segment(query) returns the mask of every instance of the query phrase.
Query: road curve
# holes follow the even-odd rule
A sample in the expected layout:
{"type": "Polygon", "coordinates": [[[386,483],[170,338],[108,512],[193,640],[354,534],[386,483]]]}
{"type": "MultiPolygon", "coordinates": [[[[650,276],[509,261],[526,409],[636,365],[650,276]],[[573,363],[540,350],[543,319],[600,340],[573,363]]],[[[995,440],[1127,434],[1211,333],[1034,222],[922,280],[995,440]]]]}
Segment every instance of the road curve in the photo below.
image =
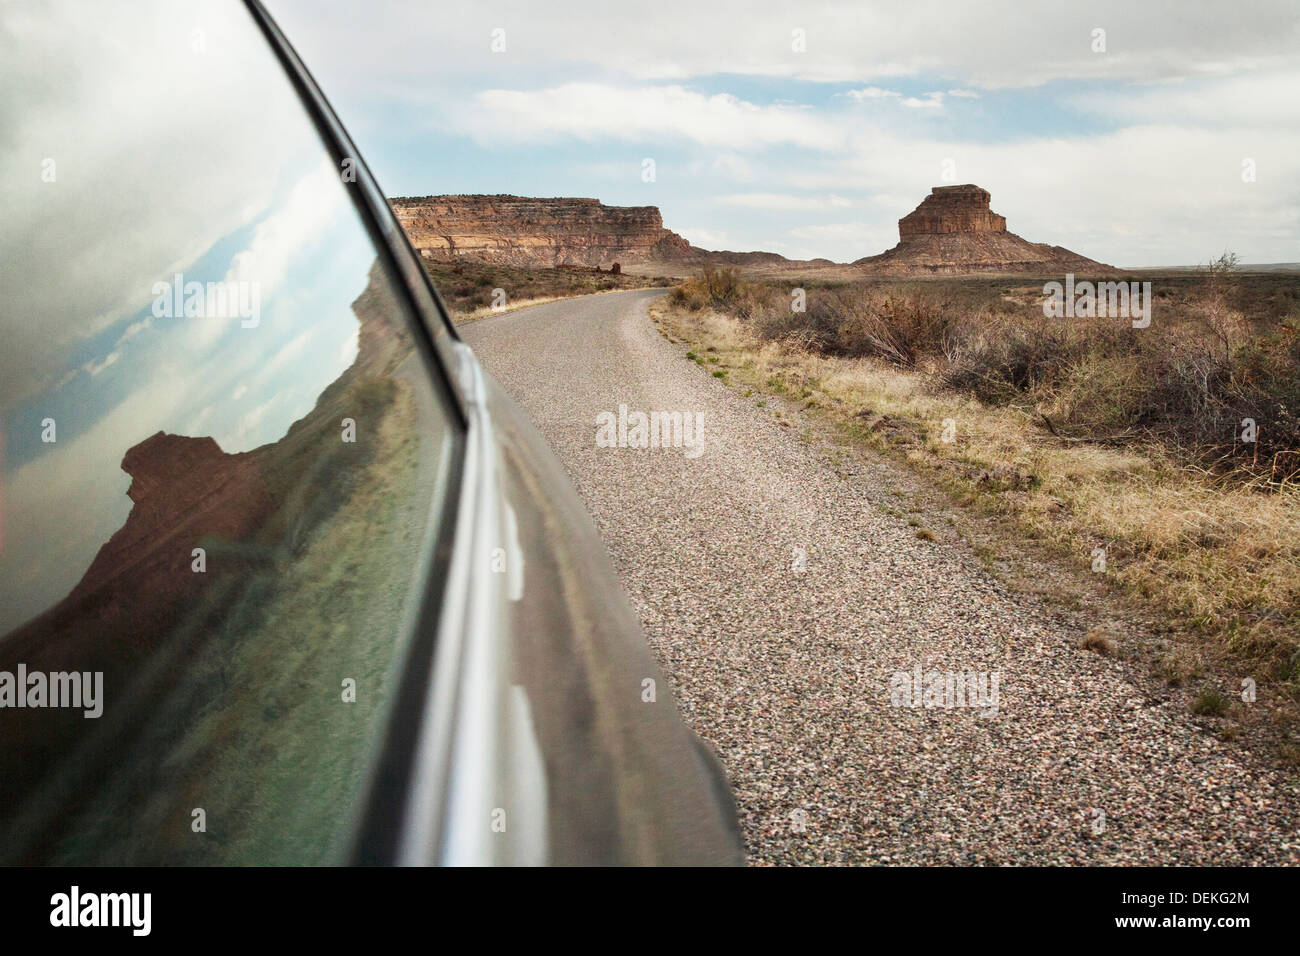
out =
{"type": "Polygon", "coordinates": [[[689,724],[716,749],[733,783],[752,863],[1266,864],[1300,862],[1297,796],[1280,778],[1199,729],[1171,702],[1152,699],[1126,678],[1123,665],[1075,646],[1088,621],[1064,621],[1033,598],[1013,594],[985,573],[971,551],[950,535],[926,542],[902,518],[881,509],[891,502],[886,463],[812,443],[697,365],[659,334],[645,311],[657,292],[640,290],[562,301],[477,320],[459,330],[491,374],[512,394],[557,452],[591,512],[689,724]],[[703,412],[704,449],[597,447],[597,415],[630,411],[703,412]],[[984,675],[984,708],[943,696],[943,674],[984,675]]]}

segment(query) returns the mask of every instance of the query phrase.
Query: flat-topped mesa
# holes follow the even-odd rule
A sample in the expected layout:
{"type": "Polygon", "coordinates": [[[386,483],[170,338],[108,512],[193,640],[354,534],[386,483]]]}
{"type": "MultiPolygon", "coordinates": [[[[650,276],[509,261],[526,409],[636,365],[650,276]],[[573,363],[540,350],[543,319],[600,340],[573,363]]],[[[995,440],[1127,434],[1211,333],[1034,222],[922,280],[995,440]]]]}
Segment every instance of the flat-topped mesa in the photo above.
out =
{"type": "Polygon", "coordinates": [[[684,239],[664,228],[659,210],[653,206],[623,207],[607,206],[591,198],[535,198],[506,195],[446,195],[390,199],[395,215],[422,256],[432,260],[451,261],[461,258],[493,263],[526,266],[586,265],[610,267],[615,260],[623,263],[673,259],[690,254],[690,246],[684,239]]]}
{"type": "Polygon", "coordinates": [[[933,187],[931,192],[913,212],[899,220],[900,239],[921,235],[938,235],[958,233],[1006,233],[1006,218],[989,210],[991,193],[973,184],[933,187]]]}
{"type": "Polygon", "coordinates": [[[395,215],[420,255],[430,261],[469,261],[527,267],[580,266],[610,268],[618,262],[622,271],[640,271],[645,274],[680,274],[680,269],[710,262],[726,265],[786,265],[790,262],[778,254],[761,252],[713,252],[690,245],[686,239],[664,227],[659,209],[653,206],[612,207],[590,198],[536,198],[507,195],[443,195],[389,199],[395,215]],[[648,270],[665,268],[663,273],[648,270]]]}
{"type": "Polygon", "coordinates": [[[1099,272],[1111,268],[1058,246],[1031,242],[1007,230],[1006,218],[989,210],[990,192],[973,184],[935,187],[913,212],[899,220],[900,243],[883,253],[858,260],[853,264],[869,274],[897,276],[988,273],[1018,273],[1063,274],[1067,272],[1099,272]]]}

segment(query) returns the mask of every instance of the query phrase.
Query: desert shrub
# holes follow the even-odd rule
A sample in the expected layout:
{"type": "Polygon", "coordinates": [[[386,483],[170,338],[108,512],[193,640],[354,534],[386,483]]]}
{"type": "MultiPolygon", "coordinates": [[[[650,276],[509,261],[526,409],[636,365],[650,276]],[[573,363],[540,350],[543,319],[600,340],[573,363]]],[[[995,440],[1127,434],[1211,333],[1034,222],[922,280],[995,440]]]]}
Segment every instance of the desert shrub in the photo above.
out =
{"type": "Polygon", "coordinates": [[[668,296],[671,305],[695,311],[708,307],[727,312],[741,319],[752,319],[771,309],[775,290],[768,285],[741,280],[734,268],[718,268],[706,263],[699,275],[676,285],[668,296]]]}
{"type": "Polygon", "coordinates": [[[702,291],[694,280],[690,280],[674,287],[669,294],[669,303],[674,307],[685,308],[691,311],[697,311],[705,306],[705,301],[702,291]]]}
{"type": "Polygon", "coordinates": [[[967,308],[954,306],[946,299],[922,292],[854,285],[840,288],[809,288],[805,311],[797,314],[789,308],[788,289],[770,288],[763,308],[754,309],[756,333],[765,340],[785,340],[795,336],[827,353],[851,357],[874,356],[907,368],[915,367],[925,356],[942,354],[958,330],[974,318],[967,308]]]}
{"type": "Polygon", "coordinates": [[[922,353],[935,351],[950,320],[949,315],[940,305],[915,296],[869,291],[862,295],[848,296],[842,293],[831,293],[829,307],[837,318],[837,347],[848,355],[873,355],[905,367],[914,367],[922,353]]]}
{"type": "Polygon", "coordinates": [[[948,366],[941,376],[942,382],[949,387],[971,393],[987,404],[1002,405],[1012,403],[1020,396],[1061,387],[1073,374],[1077,377],[1087,373],[1074,371],[1088,351],[1086,339],[1068,326],[1030,319],[1022,323],[1003,321],[989,323],[982,327],[971,325],[964,327],[946,352],[948,366]]]}
{"type": "Polygon", "coordinates": [[[1050,380],[1042,383],[1033,392],[1037,410],[1065,434],[1095,436],[1113,435],[1138,426],[1146,412],[1151,385],[1138,365],[1125,356],[1085,347],[1082,353],[1051,374],[1050,380]]]}
{"type": "Polygon", "coordinates": [[[699,278],[703,294],[714,307],[727,308],[733,304],[740,289],[740,281],[735,270],[730,268],[718,268],[706,263],[699,278]]]}
{"type": "Polygon", "coordinates": [[[830,355],[877,358],[902,367],[931,370],[940,386],[968,393],[986,404],[1022,407],[1064,437],[1112,442],[1157,439],[1186,460],[1215,473],[1278,483],[1300,479],[1300,290],[1293,278],[1262,276],[1245,283],[1234,276],[1235,258],[1226,253],[1197,275],[1167,277],[1156,284],[1157,319],[1150,327],[1135,330],[1126,319],[1054,319],[1043,317],[1035,281],[996,279],[926,280],[863,280],[833,285],[808,281],[806,312],[790,310],[790,282],[754,282],[741,279],[734,269],[706,266],[698,276],[673,288],[670,303],[693,310],[713,307],[747,322],[760,341],[778,341],[830,355]],[[1247,418],[1256,424],[1255,442],[1241,440],[1247,418]]]}

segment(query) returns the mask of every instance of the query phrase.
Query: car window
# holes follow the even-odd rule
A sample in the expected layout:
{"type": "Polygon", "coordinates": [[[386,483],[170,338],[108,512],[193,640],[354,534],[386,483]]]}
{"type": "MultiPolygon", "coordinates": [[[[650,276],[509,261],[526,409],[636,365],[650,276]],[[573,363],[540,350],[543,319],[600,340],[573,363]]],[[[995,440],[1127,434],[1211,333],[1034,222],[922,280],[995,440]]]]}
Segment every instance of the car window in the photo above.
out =
{"type": "Polygon", "coordinates": [[[0,357],[0,863],[312,863],[342,859],[354,827],[433,561],[458,425],[390,274],[351,201],[349,169],[331,159],[279,63],[242,4],[134,3],[128,16],[90,14],[84,5],[56,3],[5,7],[6,56],[0,66],[0,128],[7,168],[0,182],[4,344],[0,357]]]}

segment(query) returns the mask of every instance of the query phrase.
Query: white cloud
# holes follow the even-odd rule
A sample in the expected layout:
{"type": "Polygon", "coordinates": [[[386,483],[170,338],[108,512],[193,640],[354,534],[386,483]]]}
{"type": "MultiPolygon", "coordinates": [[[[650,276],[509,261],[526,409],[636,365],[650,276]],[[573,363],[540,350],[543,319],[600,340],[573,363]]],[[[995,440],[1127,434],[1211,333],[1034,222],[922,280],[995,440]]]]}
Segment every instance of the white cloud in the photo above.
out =
{"type": "MultiPolygon", "coordinates": [[[[663,144],[656,198],[671,229],[686,221],[727,237],[724,246],[756,248],[761,239],[743,224],[748,205],[712,202],[717,193],[765,195],[841,192],[876,212],[893,243],[893,220],[913,208],[940,178],[944,158],[957,160],[957,182],[973,181],[993,190],[993,204],[1023,235],[1120,263],[1189,262],[1205,246],[1232,242],[1260,259],[1294,260],[1299,165],[1294,147],[1300,101],[1294,58],[1300,35],[1294,0],[1263,0],[1226,12],[1218,0],[1184,0],[1173,17],[1164,5],[1098,0],[1083,5],[921,0],[904,5],[846,0],[791,10],[749,3],[664,0],[636,23],[599,0],[529,8],[487,0],[430,6],[416,0],[392,0],[365,18],[305,0],[268,1],[327,89],[356,111],[354,122],[371,123],[372,104],[407,104],[412,122],[445,135],[469,131],[486,146],[576,141],[594,145],[640,143],[663,144]],[[803,86],[792,93],[819,106],[806,110],[711,95],[735,75],[852,84],[854,92],[826,101],[803,86]],[[945,125],[972,99],[992,114],[1022,89],[1053,84],[1031,111],[1001,116],[1004,138],[945,136],[945,125]],[[509,51],[495,56],[488,47],[490,29],[505,27],[509,51]],[[1259,181],[1246,188],[1239,178],[1242,158],[1256,160],[1259,181]],[[791,26],[807,30],[807,53],[790,51],[791,26]],[[1107,53],[1091,51],[1092,29],[1107,29],[1107,53]],[[496,102],[477,98],[486,86],[500,92],[496,102]],[[897,109],[862,109],[872,102],[897,104],[897,109]],[[438,37],[439,56],[427,55],[432,36],[438,37]],[[1060,128],[1049,127],[1056,106],[1060,128]],[[1079,110],[1091,118],[1079,129],[1079,110]]],[[[819,251],[843,260],[882,250],[858,248],[848,235],[819,251]]],[[[790,230],[814,223],[804,210],[789,208],[790,230]]]]}
{"type": "Polygon", "coordinates": [[[146,317],[128,326],[119,338],[116,344],[115,348],[119,348],[125,343],[152,326],[153,321],[152,317],[146,317]]]}
{"type": "Polygon", "coordinates": [[[100,332],[150,304],[152,283],[173,270],[185,268],[241,222],[244,210],[266,208],[276,185],[266,172],[282,162],[291,139],[283,131],[302,124],[300,108],[288,96],[265,96],[262,91],[284,79],[275,59],[240,55],[255,32],[246,15],[214,0],[200,0],[185,9],[156,0],[135,5],[132,14],[136,34],[152,38],[147,65],[134,44],[106,42],[104,26],[77,3],[55,1],[37,6],[7,5],[0,8],[0,33],[23,39],[8,45],[0,67],[0,138],[7,165],[0,182],[0,208],[5,209],[5,228],[0,235],[0,266],[8,312],[28,318],[8,328],[6,348],[0,354],[0,402],[13,401],[44,385],[70,342],[100,332]],[[212,149],[214,129],[246,142],[257,142],[258,149],[212,149]],[[189,39],[196,22],[205,23],[207,52],[196,56],[189,39]],[[47,157],[56,160],[54,183],[40,180],[41,162],[47,157]],[[52,81],[51,62],[78,64],[52,81]],[[119,233],[128,222],[134,239],[124,243],[119,233]],[[50,302],[49,289],[60,289],[61,303],[50,302]],[[72,249],[80,250],[74,265],[67,258],[72,249]]]}
{"type": "Polygon", "coordinates": [[[569,0],[562,4],[523,6],[501,0],[431,4],[418,0],[391,0],[357,17],[350,8],[302,0],[269,0],[269,7],[317,74],[326,74],[326,90],[364,87],[388,95],[414,95],[433,78],[444,80],[488,73],[520,79],[546,75],[600,75],[646,81],[682,81],[702,75],[736,74],[851,83],[940,71],[958,86],[986,88],[1035,86],[1061,79],[1152,80],[1230,72],[1293,60],[1298,34],[1294,0],[1260,0],[1228,10],[1217,0],[1182,0],[1173,16],[1166,5],[1117,0],[1092,0],[1087,5],[1031,4],[1008,0],[956,4],[946,0],[911,0],[906,5],[884,0],[833,0],[795,9],[743,0],[658,0],[651,15],[626,15],[603,0],[569,0]],[[1107,54],[1091,52],[1091,30],[1100,24],[1107,28],[1107,54]],[[489,43],[493,28],[506,29],[507,52],[493,55],[489,43]],[[806,30],[807,52],[793,52],[790,40],[794,25],[806,30]]]}
{"type": "Polygon", "coordinates": [[[942,108],[945,95],[967,99],[979,98],[979,94],[973,90],[959,89],[948,90],[946,94],[942,91],[927,92],[920,96],[905,96],[900,92],[877,87],[869,87],[862,89],[850,90],[840,95],[860,103],[888,99],[907,107],[916,108],[942,108]]]}
{"type": "Polygon", "coordinates": [[[860,89],[846,91],[843,95],[860,102],[864,101],[887,98],[896,98],[902,95],[898,92],[873,86],[860,89]]]}
{"type": "MultiPolygon", "coordinates": [[[[886,222],[848,222],[798,226],[790,230],[790,236],[806,241],[824,250],[832,246],[849,252],[840,254],[840,261],[848,261],[881,252],[897,243],[898,239],[896,228],[886,222]]],[[[816,254],[826,258],[826,251],[816,254]]]]}
{"type": "Polygon", "coordinates": [[[689,176],[696,177],[707,174],[717,175],[736,183],[761,181],[770,175],[770,167],[768,163],[757,162],[737,153],[729,151],[714,152],[706,159],[693,160],[687,165],[686,171],[689,176]]]}
{"type": "Polygon", "coordinates": [[[944,159],[956,160],[956,182],[973,182],[991,191],[993,209],[1008,218],[1008,228],[1029,240],[1062,245],[1084,255],[1122,266],[1193,264],[1228,248],[1247,252],[1253,261],[1295,261],[1296,223],[1300,221],[1300,130],[1277,130],[1249,140],[1259,168],[1268,172],[1252,184],[1241,181],[1242,139],[1239,135],[1183,126],[1151,123],[1093,135],[1038,136],[990,143],[956,142],[877,131],[859,140],[842,155],[824,156],[784,171],[775,180],[786,187],[815,191],[852,190],[870,183],[876,194],[863,203],[877,206],[887,241],[867,249],[827,232],[823,254],[844,262],[881,251],[897,242],[895,219],[914,208],[941,179],[944,159]]]}
{"type": "Polygon", "coordinates": [[[706,227],[683,226],[676,231],[691,244],[706,249],[715,250],[736,249],[736,243],[732,238],[722,231],[706,227]]]}
{"type": "MultiPolygon", "coordinates": [[[[974,182],[992,191],[994,209],[1010,218],[1009,228],[1032,240],[1067,246],[1082,254],[1119,265],[1180,264],[1198,261],[1228,245],[1257,261],[1293,261],[1300,202],[1300,124],[1264,122],[1270,116],[1290,117],[1300,100],[1286,95],[1297,86],[1290,73],[1267,73],[1224,80],[1154,85],[1078,100],[1078,105],[1132,124],[1108,131],[1076,131],[1064,120],[1059,131],[1009,136],[993,141],[917,135],[908,131],[903,114],[922,111],[937,119],[945,94],[935,91],[923,97],[868,97],[913,107],[895,113],[896,120],[864,122],[855,109],[762,106],[731,97],[710,97],[675,86],[629,90],[590,83],[501,98],[479,117],[490,126],[510,125],[520,138],[677,139],[708,154],[692,163],[690,174],[727,182],[727,169],[708,156],[725,157],[759,189],[725,193],[709,204],[716,208],[795,213],[826,211],[832,203],[808,197],[871,193],[861,200],[881,209],[879,245],[864,249],[846,233],[824,235],[820,254],[845,262],[882,251],[897,241],[895,221],[944,180],[946,160],[956,162],[956,182],[974,182]],[[1259,181],[1244,185],[1240,175],[1243,158],[1255,160],[1259,181]],[[789,148],[800,148],[800,160],[790,161],[789,148]],[[1239,116],[1255,124],[1238,128],[1239,116]]],[[[713,226],[698,219],[691,240],[707,248],[763,248],[723,215],[713,226]]],[[[665,215],[670,229],[682,221],[665,215]]]]}
{"type": "Polygon", "coordinates": [[[359,352],[359,340],[360,324],[357,328],[344,338],[340,345],[337,360],[341,368],[345,369],[351,366],[356,359],[359,352]]]}
{"type": "Polygon", "coordinates": [[[719,196],[716,201],[721,205],[772,211],[801,211],[841,209],[855,205],[852,200],[836,195],[799,195],[776,193],[743,193],[719,196]]]}
{"type": "Polygon", "coordinates": [[[470,104],[454,112],[459,127],[482,143],[493,145],[508,142],[552,142],[568,137],[584,140],[691,141],[713,148],[750,150],[785,145],[827,150],[845,142],[845,130],[807,107],[784,105],[758,105],[729,94],[708,95],[676,85],[628,88],[596,83],[572,83],[540,90],[491,89],[478,94],[470,104]]]}
{"type": "Polygon", "coordinates": [[[58,413],[58,443],[16,449],[5,464],[6,541],[0,553],[0,576],[13,585],[0,592],[0,633],[66,594],[132,507],[121,465],[126,450],[160,429],[174,433],[232,433],[248,447],[279,439],[339,372],[337,342],[358,327],[349,305],[363,288],[376,251],[355,217],[335,214],[349,208],[346,191],[327,162],[317,134],[247,11],[220,0],[134,4],[130,22],[112,24],[75,3],[0,6],[0,34],[22,38],[0,62],[0,151],[18,170],[0,177],[0,202],[7,224],[0,236],[0,272],[6,299],[5,348],[0,351],[0,407],[23,423],[58,413]],[[129,319],[153,300],[152,285],[208,256],[203,268],[226,265],[209,253],[241,247],[250,253],[231,274],[282,287],[272,316],[242,341],[225,348],[194,348],[193,327],[173,320],[129,319]],[[56,182],[41,182],[39,156],[58,157],[56,182]],[[269,368],[281,372],[258,394],[247,384],[269,368]],[[207,35],[206,53],[196,53],[189,42],[197,22],[207,35]],[[67,386],[51,401],[49,384],[67,386]],[[278,359],[262,362],[288,339],[278,359]]]}
{"type": "Polygon", "coordinates": [[[1280,71],[1263,71],[1228,77],[1125,88],[1121,91],[1088,91],[1067,93],[1062,99],[1066,104],[1111,119],[1131,123],[1147,121],[1228,129],[1254,128],[1271,131],[1300,126],[1300,70],[1289,69],[1280,71]]]}
{"type": "Polygon", "coordinates": [[[105,369],[116,363],[121,356],[120,351],[112,351],[102,361],[91,360],[81,367],[92,377],[96,376],[105,369]]]}
{"type": "Polygon", "coordinates": [[[254,282],[258,284],[262,301],[268,301],[284,279],[290,263],[301,258],[328,230],[335,217],[347,209],[347,196],[339,187],[339,174],[328,159],[323,158],[314,170],[297,182],[275,212],[256,225],[249,247],[233,256],[224,280],[254,282]]]}
{"type": "Polygon", "coordinates": [[[281,395],[275,395],[264,402],[244,413],[231,431],[217,438],[218,444],[222,449],[243,448],[250,444],[249,436],[255,433],[271,411],[281,400],[281,395]]]}
{"type": "Polygon", "coordinates": [[[125,493],[131,479],[121,470],[123,434],[146,436],[160,429],[167,420],[176,395],[184,393],[185,383],[164,371],[107,412],[94,426],[79,435],[65,439],[62,435],[46,452],[6,474],[6,548],[0,552],[0,568],[8,585],[0,593],[7,603],[0,603],[0,632],[5,632],[43,609],[74,586],[91,563],[99,547],[119,528],[132,507],[125,493]]]}
{"type": "Polygon", "coordinates": [[[905,98],[901,101],[904,106],[914,108],[942,108],[944,93],[936,91],[925,93],[923,97],[909,97],[905,98]]]}

